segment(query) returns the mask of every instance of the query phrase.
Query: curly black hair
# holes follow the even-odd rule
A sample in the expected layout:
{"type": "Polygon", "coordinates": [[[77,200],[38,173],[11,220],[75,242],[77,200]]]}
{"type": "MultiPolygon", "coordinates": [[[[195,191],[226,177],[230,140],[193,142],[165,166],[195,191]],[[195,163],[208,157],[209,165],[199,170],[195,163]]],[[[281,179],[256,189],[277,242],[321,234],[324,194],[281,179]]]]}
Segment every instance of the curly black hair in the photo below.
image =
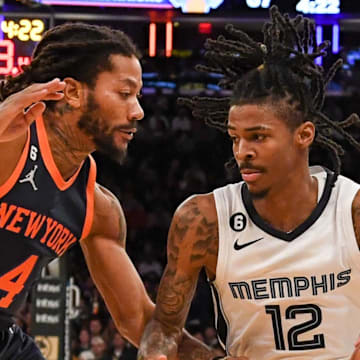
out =
{"type": "Polygon", "coordinates": [[[110,54],[118,54],[129,57],[134,56],[139,58],[140,54],[133,42],[124,32],[104,26],[92,25],[84,23],[66,23],[61,25],[56,26],[45,32],[43,38],[37,45],[33,52],[31,64],[23,66],[20,74],[14,77],[9,76],[0,83],[0,101],[32,84],[36,82],[40,83],[49,81],[57,77],[61,79],[66,77],[70,77],[90,85],[94,84],[98,73],[102,71],[111,70],[110,54]]]}
{"type": "Polygon", "coordinates": [[[316,132],[314,142],[329,151],[334,168],[334,174],[333,181],[335,182],[341,170],[341,163],[340,156],[344,154],[344,149],[339,143],[329,137],[329,133],[333,130],[340,133],[353,146],[360,151],[360,144],[346,129],[355,123],[360,124],[360,120],[357,114],[353,114],[340,123],[332,120],[322,112],[325,99],[325,89],[337,71],[342,65],[342,59],[337,60],[326,73],[324,68],[315,63],[315,59],[320,56],[327,56],[325,51],[330,43],[326,41],[318,45],[316,41],[315,24],[311,20],[300,15],[293,19],[287,14],[282,15],[276,6],[272,6],[270,10],[270,21],[265,23],[263,27],[263,43],[256,42],[244,32],[229,24],[225,28],[232,38],[228,39],[221,35],[216,40],[208,39],[205,44],[207,50],[205,56],[208,61],[209,65],[197,65],[197,70],[210,73],[216,73],[222,75],[219,85],[222,89],[232,90],[232,96],[219,98],[207,97],[194,97],[190,99],[180,98],[178,102],[191,108],[194,116],[205,120],[206,124],[226,132],[227,126],[229,106],[234,105],[271,103],[280,105],[284,103],[292,111],[282,112],[290,128],[294,129],[305,121],[312,121],[316,128],[316,132]]]}

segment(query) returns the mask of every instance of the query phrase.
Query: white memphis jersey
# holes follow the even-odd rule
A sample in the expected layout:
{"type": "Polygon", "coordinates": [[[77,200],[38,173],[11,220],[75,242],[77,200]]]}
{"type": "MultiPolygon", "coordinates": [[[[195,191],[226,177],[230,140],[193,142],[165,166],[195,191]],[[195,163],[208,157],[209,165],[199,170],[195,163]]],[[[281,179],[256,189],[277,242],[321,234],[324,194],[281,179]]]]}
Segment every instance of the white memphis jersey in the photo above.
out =
{"type": "Polygon", "coordinates": [[[320,194],[318,204],[308,219],[293,231],[287,233],[276,230],[262,220],[255,210],[245,183],[230,184],[214,191],[219,227],[219,248],[216,278],[211,284],[215,308],[215,319],[220,341],[226,348],[228,354],[234,356],[245,355],[251,360],[299,359],[304,360],[319,360],[350,359],[356,341],[360,333],[360,252],[356,242],[351,213],[352,202],[360,186],[349,179],[339,176],[335,186],[331,186],[332,173],[316,166],[311,172],[318,180],[320,194]]]}

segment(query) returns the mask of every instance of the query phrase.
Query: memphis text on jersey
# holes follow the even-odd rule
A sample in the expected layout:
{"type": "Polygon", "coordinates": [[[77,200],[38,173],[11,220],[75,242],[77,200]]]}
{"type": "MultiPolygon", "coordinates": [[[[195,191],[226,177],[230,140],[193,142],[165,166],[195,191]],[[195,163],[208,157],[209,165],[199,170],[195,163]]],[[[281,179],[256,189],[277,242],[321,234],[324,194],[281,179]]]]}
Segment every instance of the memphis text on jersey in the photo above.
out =
{"type": "Polygon", "coordinates": [[[347,269],[336,274],[334,273],[309,276],[296,276],[291,279],[287,277],[281,277],[266,279],[258,279],[249,281],[231,282],[228,283],[233,297],[236,299],[253,299],[257,300],[262,299],[292,297],[299,297],[305,294],[311,294],[315,296],[321,292],[326,293],[347,284],[351,279],[351,269],[347,269]]]}
{"type": "Polygon", "coordinates": [[[25,208],[4,202],[0,202],[0,228],[20,235],[29,239],[35,239],[35,238],[52,250],[60,257],[77,239],[70,230],[50,217],[25,208]]]}

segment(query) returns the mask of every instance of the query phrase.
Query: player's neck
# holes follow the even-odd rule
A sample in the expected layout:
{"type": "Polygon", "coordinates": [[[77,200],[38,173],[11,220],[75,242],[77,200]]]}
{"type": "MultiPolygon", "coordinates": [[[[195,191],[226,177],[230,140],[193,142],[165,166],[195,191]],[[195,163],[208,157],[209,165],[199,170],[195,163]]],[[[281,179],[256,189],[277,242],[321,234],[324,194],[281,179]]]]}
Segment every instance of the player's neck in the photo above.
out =
{"type": "Polygon", "coordinates": [[[308,166],[301,169],[297,169],[296,173],[291,174],[280,186],[270,190],[268,194],[263,198],[259,199],[254,199],[253,203],[260,216],[274,228],[283,231],[288,232],[293,230],[307,219],[315,208],[317,204],[318,185],[316,179],[310,175],[308,166]]]}
{"type": "Polygon", "coordinates": [[[49,112],[44,118],[44,121],[49,143],[54,161],[63,178],[65,181],[71,177],[77,170],[85,158],[93,151],[80,132],[74,121],[74,116],[71,112],[61,111],[62,112],[57,111],[53,112],[49,112]]]}

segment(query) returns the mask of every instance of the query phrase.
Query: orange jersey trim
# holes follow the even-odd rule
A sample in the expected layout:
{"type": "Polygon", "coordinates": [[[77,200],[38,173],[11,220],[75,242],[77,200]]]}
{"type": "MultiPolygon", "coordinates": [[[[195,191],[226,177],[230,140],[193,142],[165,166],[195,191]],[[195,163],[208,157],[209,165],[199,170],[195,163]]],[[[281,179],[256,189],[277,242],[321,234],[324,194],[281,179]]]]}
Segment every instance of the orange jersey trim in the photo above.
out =
{"type": "Polygon", "coordinates": [[[62,191],[66,190],[73,184],[77,177],[81,169],[83,162],[80,165],[76,172],[66,181],[63,178],[54,161],[48,139],[44,122],[42,117],[39,117],[36,121],[37,133],[42,157],[44,161],[46,167],[53,180],[58,188],[62,191]]]}
{"type": "Polygon", "coordinates": [[[92,226],[94,215],[94,197],[96,178],[96,165],[95,161],[91,155],[89,155],[90,163],[90,167],[89,174],[86,191],[86,199],[87,203],[86,208],[86,213],[85,220],[82,233],[81,238],[82,239],[86,238],[89,234],[92,226]]]}
{"type": "Polygon", "coordinates": [[[26,162],[29,149],[30,139],[30,128],[28,128],[27,135],[27,139],[23,150],[19,160],[14,170],[11,175],[5,183],[0,186],[0,198],[4,196],[13,188],[19,177],[24,167],[26,162]]]}

